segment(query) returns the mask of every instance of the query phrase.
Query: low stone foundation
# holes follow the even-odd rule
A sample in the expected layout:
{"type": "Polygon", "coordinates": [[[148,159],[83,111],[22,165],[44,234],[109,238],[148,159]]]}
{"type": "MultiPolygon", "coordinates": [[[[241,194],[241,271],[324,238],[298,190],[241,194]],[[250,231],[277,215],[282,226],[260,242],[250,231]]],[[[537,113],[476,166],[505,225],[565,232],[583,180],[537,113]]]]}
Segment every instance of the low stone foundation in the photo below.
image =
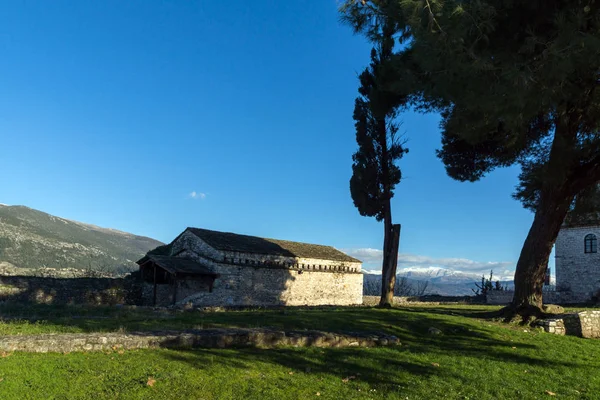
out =
{"type": "Polygon", "coordinates": [[[546,332],[559,335],[565,335],[576,336],[586,338],[600,338],[600,310],[592,310],[590,311],[584,311],[576,313],[572,313],[559,315],[553,318],[538,321],[535,323],[546,332]]]}
{"type": "MultiPolygon", "coordinates": [[[[543,293],[543,304],[572,304],[583,303],[590,300],[590,298],[576,295],[570,292],[552,291],[547,291],[543,293]]],[[[512,300],[515,292],[511,290],[509,291],[491,291],[486,294],[486,303],[492,305],[504,305],[509,304],[512,300]]]]}
{"type": "Polygon", "coordinates": [[[208,329],[203,330],[152,332],[73,334],[60,334],[9,336],[0,337],[0,351],[9,352],[17,351],[42,353],[53,352],[64,353],[82,351],[95,351],[161,348],[218,348],[241,347],[273,348],[285,346],[302,347],[371,347],[395,345],[401,344],[397,337],[378,333],[333,333],[317,331],[282,331],[266,329],[208,329]]]}
{"type": "Polygon", "coordinates": [[[54,304],[76,304],[99,305],[132,304],[139,304],[141,300],[141,287],[135,279],[129,278],[107,278],[89,277],[65,278],[27,276],[0,276],[0,301],[9,301],[23,303],[54,304]]]}
{"type": "MultiPolygon", "coordinates": [[[[437,305],[438,304],[465,304],[480,303],[479,299],[473,296],[452,296],[430,295],[426,295],[422,296],[394,296],[393,301],[393,305],[407,305],[413,303],[437,305]]],[[[380,296],[373,296],[363,295],[363,301],[362,305],[369,306],[377,306],[380,300],[380,296]]]]}

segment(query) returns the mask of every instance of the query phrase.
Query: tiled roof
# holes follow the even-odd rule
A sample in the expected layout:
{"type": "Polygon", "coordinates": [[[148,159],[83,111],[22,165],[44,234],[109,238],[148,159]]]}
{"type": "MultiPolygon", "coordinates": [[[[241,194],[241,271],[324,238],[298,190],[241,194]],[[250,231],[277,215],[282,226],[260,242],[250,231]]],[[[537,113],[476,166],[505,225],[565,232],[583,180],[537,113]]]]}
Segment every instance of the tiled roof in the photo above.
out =
{"type": "Polygon", "coordinates": [[[361,262],[360,260],[353,258],[330,246],[311,244],[274,239],[263,238],[226,232],[222,232],[196,228],[188,228],[187,230],[191,232],[212,247],[219,250],[226,251],[293,257],[310,258],[346,262],[361,262]]]}

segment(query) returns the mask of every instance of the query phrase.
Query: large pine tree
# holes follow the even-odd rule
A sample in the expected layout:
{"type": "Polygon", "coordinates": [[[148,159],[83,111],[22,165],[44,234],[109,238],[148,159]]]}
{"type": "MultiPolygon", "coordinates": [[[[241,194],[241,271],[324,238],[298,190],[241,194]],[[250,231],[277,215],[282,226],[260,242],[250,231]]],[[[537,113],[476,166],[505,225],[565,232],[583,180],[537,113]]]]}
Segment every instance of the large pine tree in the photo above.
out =
{"type": "Polygon", "coordinates": [[[463,181],[476,181],[494,169],[517,164],[523,169],[514,197],[534,212],[534,219],[518,260],[515,275],[515,295],[511,306],[505,310],[510,315],[517,313],[525,316],[540,314],[544,276],[552,247],[566,215],[576,202],[585,203],[585,198],[600,181],[600,2],[593,0],[466,0],[348,0],[341,8],[342,18],[360,32],[375,41],[384,27],[392,22],[401,46],[392,58],[397,78],[388,87],[418,110],[441,113],[442,148],[437,152],[451,178],[463,181]]]}

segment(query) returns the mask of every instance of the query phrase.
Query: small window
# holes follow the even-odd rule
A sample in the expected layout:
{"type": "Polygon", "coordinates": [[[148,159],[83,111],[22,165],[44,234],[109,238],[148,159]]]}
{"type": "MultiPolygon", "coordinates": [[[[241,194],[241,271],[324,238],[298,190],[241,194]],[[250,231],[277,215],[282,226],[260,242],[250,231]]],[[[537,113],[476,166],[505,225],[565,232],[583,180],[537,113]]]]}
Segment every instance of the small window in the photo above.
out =
{"type": "Polygon", "coordinates": [[[592,234],[587,234],[584,239],[585,249],[585,253],[597,253],[597,240],[596,235],[592,234]]]}

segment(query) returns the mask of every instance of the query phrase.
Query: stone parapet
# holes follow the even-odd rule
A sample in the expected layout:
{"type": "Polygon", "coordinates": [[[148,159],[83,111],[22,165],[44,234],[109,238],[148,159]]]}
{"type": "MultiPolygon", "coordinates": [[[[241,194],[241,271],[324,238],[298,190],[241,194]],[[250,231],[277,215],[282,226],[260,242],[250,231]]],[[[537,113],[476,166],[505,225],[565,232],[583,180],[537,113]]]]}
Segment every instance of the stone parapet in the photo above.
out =
{"type": "Polygon", "coordinates": [[[0,301],[51,304],[78,304],[97,305],[132,304],[139,303],[141,295],[138,291],[138,283],[132,278],[63,278],[28,276],[0,276],[0,301]]]}
{"type": "MultiPolygon", "coordinates": [[[[543,292],[543,304],[572,304],[583,303],[590,300],[589,297],[583,296],[583,297],[571,292],[551,291],[543,292]]],[[[486,294],[486,304],[495,305],[502,305],[509,304],[512,300],[514,295],[514,291],[492,291],[486,294]]]]}

